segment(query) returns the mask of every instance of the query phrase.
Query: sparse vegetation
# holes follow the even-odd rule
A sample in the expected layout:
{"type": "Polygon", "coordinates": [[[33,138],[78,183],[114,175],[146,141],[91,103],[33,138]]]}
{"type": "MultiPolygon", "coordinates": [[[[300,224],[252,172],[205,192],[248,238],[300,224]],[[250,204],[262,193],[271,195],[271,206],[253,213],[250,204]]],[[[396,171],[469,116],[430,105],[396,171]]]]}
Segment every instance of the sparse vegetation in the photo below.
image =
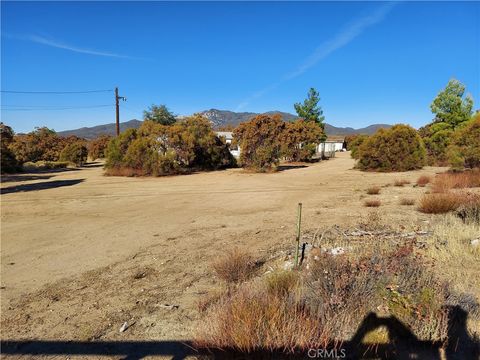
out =
{"type": "Polygon", "coordinates": [[[236,290],[224,293],[223,297],[207,310],[205,316],[210,320],[201,324],[196,336],[196,342],[199,347],[220,348],[232,348],[246,352],[283,349],[286,353],[331,345],[333,340],[349,339],[365,315],[372,310],[377,312],[379,308],[395,316],[421,338],[435,340],[446,339],[448,314],[443,307],[450,293],[446,285],[434,275],[422,257],[415,255],[413,247],[405,244],[395,249],[371,249],[370,253],[363,256],[337,255],[324,254],[312,264],[309,271],[302,271],[288,275],[284,272],[269,275],[262,281],[253,280],[242,285],[236,290]]]}
{"type": "Polygon", "coordinates": [[[410,184],[410,181],[405,179],[396,179],[394,182],[394,186],[398,187],[402,187],[408,184],[410,184]]]}
{"type": "Polygon", "coordinates": [[[432,188],[432,192],[439,193],[445,192],[451,189],[460,189],[480,187],[480,170],[476,169],[474,170],[458,172],[448,172],[440,174],[435,177],[433,181],[432,188]]]}
{"type": "Polygon", "coordinates": [[[381,201],[376,199],[369,199],[364,202],[364,206],[369,207],[379,207],[381,205],[381,201]]]}
{"type": "Polygon", "coordinates": [[[415,204],[415,200],[410,198],[401,198],[400,201],[400,205],[407,206],[411,206],[415,204]]]}
{"type": "Polygon", "coordinates": [[[370,195],[376,195],[380,193],[381,189],[379,186],[371,186],[373,187],[369,187],[366,191],[367,194],[370,195]]]}

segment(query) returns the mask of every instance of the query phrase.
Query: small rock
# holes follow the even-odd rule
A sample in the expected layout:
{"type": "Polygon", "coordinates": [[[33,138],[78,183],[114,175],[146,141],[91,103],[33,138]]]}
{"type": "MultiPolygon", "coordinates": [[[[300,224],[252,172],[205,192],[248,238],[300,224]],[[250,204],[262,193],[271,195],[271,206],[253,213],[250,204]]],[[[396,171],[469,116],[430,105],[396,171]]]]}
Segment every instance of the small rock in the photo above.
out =
{"type": "Polygon", "coordinates": [[[290,270],[294,268],[294,262],[292,261],[286,261],[283,265],[283,269],[286,270],[290,270]]]}
{"type": "Polygon", "coordinates": [[[480,238],[476,238],[478,239],[474,239],[470,241],[470,244],[475,247],[478,247],[480,244],[480,238]]]}
{"type": "Polygon", "coordinates": [[[339,255],[345,253],[345,249],[342,247],[335,247],[330,250],[330,253],[335,256],[335,255],[339,255]]]}
{"type": "Polygon", "coordinates": [[[128,322],[124,322],[122,326],[120,327],[119,332],[121,332],[121,333],[125,331],[129,328],[128,322]]]}
{"type": "Polygon", "coordinates": [[[179,305],[162,304],[159,304],[156,306],[172,310],[174,309],[178,309],[179,307],[179,305]]]}

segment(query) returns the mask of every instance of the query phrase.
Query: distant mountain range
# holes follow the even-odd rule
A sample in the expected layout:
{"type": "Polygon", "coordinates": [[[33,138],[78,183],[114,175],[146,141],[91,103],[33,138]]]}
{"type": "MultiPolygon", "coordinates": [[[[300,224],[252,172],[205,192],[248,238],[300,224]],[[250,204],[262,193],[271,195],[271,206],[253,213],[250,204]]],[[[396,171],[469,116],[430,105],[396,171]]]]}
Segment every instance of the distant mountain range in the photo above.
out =
{"type": "MultiPolygon", "coordinates": [[[[252,117],[259,114],[250,112],[235,112],[224,110],[211,109],[199,112],[210,120],[214,128],[236,127],[239,123],[249,120],[252,117]]],[[[92,139],[104,134],[111,135],[115,135],[115,123],[111,123],[92,127],[85,127],[77,129],[58,132],[59,136],[69,136],[73,135],[88,139],[92,139]]],[[[371,134],[375,133],[380,128],[387,128],[392,126],[385,124],[374,124],[364,128],[355,129],[350,127],[336,127],[326,123],[325,130],[328,135],[371,134]]],[[[131,128],[138,128],[143,122],[139,120],[134,119],[120,124],[121,131],[131,128]]],[[[277,111],[270,111],[265,114],[280,114],[285,121],[291,121],[298,118],[293,114],[277,111]]]]}

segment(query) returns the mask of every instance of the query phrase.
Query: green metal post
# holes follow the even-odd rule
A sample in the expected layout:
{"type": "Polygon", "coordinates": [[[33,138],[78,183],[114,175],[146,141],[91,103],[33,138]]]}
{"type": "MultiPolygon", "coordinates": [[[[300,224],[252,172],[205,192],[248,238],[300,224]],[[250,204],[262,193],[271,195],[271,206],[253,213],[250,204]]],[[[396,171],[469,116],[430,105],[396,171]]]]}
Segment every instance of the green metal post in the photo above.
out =
{"type": "Polygon", "coordinates": [[[295,267],[298,267],[299,247],[300,243],[301,229],[301,217],[302,207],[302,203],[299,203],[298,205],[298,209],[297,228],[296,244],[295,259],[295,267]]]}

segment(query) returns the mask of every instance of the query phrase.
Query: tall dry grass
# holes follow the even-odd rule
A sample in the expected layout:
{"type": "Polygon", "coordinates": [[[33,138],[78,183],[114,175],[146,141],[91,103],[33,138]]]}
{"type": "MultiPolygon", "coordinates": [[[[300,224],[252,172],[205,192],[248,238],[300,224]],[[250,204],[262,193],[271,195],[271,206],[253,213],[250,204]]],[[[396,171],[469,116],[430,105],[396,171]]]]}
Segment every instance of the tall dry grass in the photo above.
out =
{"type": "Polygon", "coordinates": [[[448,172],[437,175],[434,180],[432,186],[432,192],[437,193],[443,193],[448,191],[452,189],[462,189],[480,187],[480,169],[475,169],[473,170],[468,170],[461,172],[448,172]]]}
{"type": "Polygon", "coordinates": [[[286,272],[271,274],[264,278],[258,278],[244,283],[234,291],[226,292],[222,299],[209,308],[205,315],[208,320],[202,323],[195,336],[197,346],[211,348],[236,349],[247,353],[259,350],[282,350],[288,353],[314,347],[319,348],[327,346],[333,340],[346,340],[351,338],[365,315],[372,311],[377,312],[381,309],[396,317],[410,328],[420,339],[431,340],[445,339],[447,332],[447,314],[443,308],[448,292],[445,283],[438,280],[427,263],[415,253],[412,246],[405,244],[397,247],[383,243],[381,252],[375,247],[365,256],[334,255],[324,254],[310,268],[291,275],[286,272]]]}

